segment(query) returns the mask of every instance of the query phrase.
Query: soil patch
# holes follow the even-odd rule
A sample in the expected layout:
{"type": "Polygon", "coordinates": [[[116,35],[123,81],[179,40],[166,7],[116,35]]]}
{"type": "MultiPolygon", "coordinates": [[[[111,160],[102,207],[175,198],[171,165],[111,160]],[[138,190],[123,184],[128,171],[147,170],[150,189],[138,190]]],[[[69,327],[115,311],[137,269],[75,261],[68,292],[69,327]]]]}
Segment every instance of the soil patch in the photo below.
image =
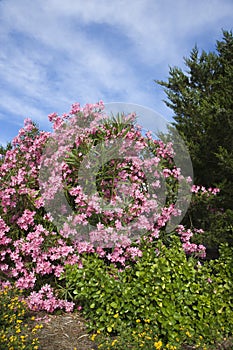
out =
{"type": "Polygon", "coordinates": [[[36,319],[38,324],[42,324],[43,328],[38,331],[37,335],[40,343],[39,350],[96,350],[97,346],[90,339],[90,335],[87,331],[84,319],[77,313],[66,313],[58,315],[48,315],[44,313],[40,312],[35,314],[36,319]]]}

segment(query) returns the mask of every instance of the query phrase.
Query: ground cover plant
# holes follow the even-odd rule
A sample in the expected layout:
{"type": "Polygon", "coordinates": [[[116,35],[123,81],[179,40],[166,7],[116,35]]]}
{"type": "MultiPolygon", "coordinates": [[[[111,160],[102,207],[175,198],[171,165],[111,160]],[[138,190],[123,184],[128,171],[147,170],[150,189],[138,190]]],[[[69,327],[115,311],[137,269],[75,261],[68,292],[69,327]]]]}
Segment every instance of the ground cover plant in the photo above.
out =
{"type": "Polygon", "coordinates": [[[0,349],[5,350],[12,350],[16,349],[23,350],[35,350],[39,349],[39,343],[37,335],[38,330],[42,328],[42,324],[35,323],[32,327],[32,321],[34,321],[34,316],[30,317],[29,311],[25,301],[21,297],[22,292],[19,290],[5,286],[0,292],[0,349]],[[30,318],[30,325],[25,321],[30,318]]]}
{"type": "Polygon", "coordinates": [[[192,240],[195,235],[204,234],[201,228],[191,230],[180,224],[173,232],[166,232],[166,225],[172,217],[180,214],[175,205],[180,183],[185,183],[191,192],[205,200],[209,206],[219,189],[190,185],[190,178],[185,178],[175,164],[172,144],[152,139],[150,133],[143,137],[140,127],[134,124],[134,114],[103,119],[104,104],[100,102],[94,105],[87,105],[81,108],[79,104],[74,104],[70,113],[59,116],[53,112],[49,117],[55,131],[51,133],[40,131],[31,120],[27,119],[24,126],[7,150],[3,150],[0,165],[0,199],[0,278],[2,287],[11,286],[21,289],[29,310],[52,313],[59,309],[68,312],[81,310],[88,321],[93,341],[103,335],[112,339],[99,342],[99,347],[139,348],[174,349],[185,343],[202,347],[215,346],[216,342],[232,335],[232,283],[230,277],[232,270],[232,250],[223,247],[223,257],[213,264],[200,264],[205,255],[205,247],[192,240]],[[86,176],[89,167],[96,172],[95,184],[97,191],[93,191],[93,179],[86,176]],[[114,158],[111,153],[101,152],[101,148],[113,143],[114,158]],[[64,206],[64,198],[71,209],[71,215],[64,206]],[[137,151],[136,155],[127,152],[130,148],[137,151]],[[120,138],[122,143],[111,142],[120,138]],[[41,168],[49,170],[41,172],[41,168]]]}
{"type": "Polygon", "coordinates": [[[96,256],[83,256],[83,270],[75,266],[67,266],[64,277],[74,300],[78,300],[83,308],[83,313],[89,321],[89,326],[93,331],[97,329],[93,336],[93,340],[101,339],[102,348],[118,348],[125,349],[129,348],[138,349],[142,348],[149,349],[180,349],[185,344],[201,349],[216,349],[219,342],[229,337],[232,332],[233,325],[232,310],[233,297],[232,290],[233,252],[231,248],[223,245],[219,260],[215,262],[197,263],[196,259],[187,259],[180,242],[174,237],[170,246],[166,247],[160,239],[155,245],[147,243],[143,250],[143,256],[138,259],[134,266],[121,272],[114,266],[107,266],[96,256]],[[106,342],[105,336],[107,333],[114,335],[106,342]]]}

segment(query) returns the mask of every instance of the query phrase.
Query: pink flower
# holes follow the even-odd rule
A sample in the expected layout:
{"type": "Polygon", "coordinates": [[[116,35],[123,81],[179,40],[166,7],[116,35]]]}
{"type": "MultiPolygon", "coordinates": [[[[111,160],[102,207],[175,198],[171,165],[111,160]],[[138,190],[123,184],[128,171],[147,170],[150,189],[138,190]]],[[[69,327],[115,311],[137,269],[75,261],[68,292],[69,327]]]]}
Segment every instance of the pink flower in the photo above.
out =
{"type": "Polygon", "coordinates": [[[60,277],[63,272],[64,272],[64,267],[60,266],[56,266],[54,269],[54,274],[56,277],[60,277]]]}
{"type": "Polygon", "coordinates": [[[34,217],[36,213],[35,211],[33,212],[27,209],[25,209],[23,214],[17,221],[18,226],[22,229],[24,230],[28,230],[28,227],[34,224],[34,217]]]}
{"type": "Polygon", "coordinates": [[[58,299],[54,293],[54,292],[50,285],[46,284],[41,288],[39,292],[32,292],[29,296],[26,301],[30,309],[35,311],[44,310],[48,312],[52,312],[55,310],[60,308],[60,309],[64,308],[66,312],[72,312],[75,304],[72,302],[66,302],[68,301],[58,299]]]}
{"type": "Polygon", "coordinates": [[[198,193],[199,189],[200,191],[200,186],[192,185],[191,190],[191,192],[196,193],[198,193]]]}
{"type": "Polygon", "coordinates": [[[20,289],[29,289],[33,288],[35,284],[36,278],[33,272],[28,273],[26,272],[25,272],[23,277],[18,278],[18,280],[16,282],[16,287],[20,289]]]}

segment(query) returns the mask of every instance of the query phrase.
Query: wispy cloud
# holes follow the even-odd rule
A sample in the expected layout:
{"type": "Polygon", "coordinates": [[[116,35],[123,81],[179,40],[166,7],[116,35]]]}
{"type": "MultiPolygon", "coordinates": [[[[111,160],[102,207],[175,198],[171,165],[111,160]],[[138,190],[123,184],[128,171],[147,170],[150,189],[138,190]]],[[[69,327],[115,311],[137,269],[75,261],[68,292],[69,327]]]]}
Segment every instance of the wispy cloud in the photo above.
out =
{"type": "Polygon", "coordinates": [[[3,0],[0,4],[0,129],[5,133],[0,137],[3,141],[17,132],[25,117],[31,117],[43,127],[48,127],[47,114],[56,111],[60,113],[68,111],[71,103],[77,101],[83,104],[87,102],[95,102],[101,99],[106,102],[121,101],[139,104],[153,108],[166,116],[172,115],[162,102],[163,92],[154,84],[153,79],[166,79],[168,72],[168,65],[182,66],[183,56],[188,54],[196,42],[200,48],[213,50],[216,40],[221,37],[221,29],[231,29],[233,13],[233,3],[229,0],[199,0],[192,2],[185,0],[172,1],[136,0],[132,1],[114,0],[110,2],[106,0],[76,0],[50,0],[44,1],[32,0],[3,0]]]}

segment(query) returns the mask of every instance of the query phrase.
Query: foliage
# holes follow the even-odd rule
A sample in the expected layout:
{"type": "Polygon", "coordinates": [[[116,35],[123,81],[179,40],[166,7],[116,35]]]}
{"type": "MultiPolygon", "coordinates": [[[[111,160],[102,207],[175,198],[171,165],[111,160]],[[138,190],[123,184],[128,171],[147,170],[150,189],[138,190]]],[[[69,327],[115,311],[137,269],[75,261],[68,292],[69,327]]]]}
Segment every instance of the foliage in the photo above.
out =
{"type": "MultiPolygon", "coordinates": [[[[11,146],[2,152],[0,186],[0,243],[1,247],[0,258],[0,279],[16,283],[16,287],[24,290],[30,308],[34,310],[45,310],[50,312],[63,307],[67,312],[72,310],[74,304],[57,298],[57,280],[63,271],[66,264],[77,264],[81,267],[81,255],[95,253],[102,258],[106,264],[113,263],[123,268],[128,261],[134,261],[135,257],[141,256],[142,252],[137,246],[131,244],[130,234],[139,233],[139,237],[144,234],[151,243],[159,237],[168,242],[170,238],[165,229],[171,217],[179,214],[174,204],[180,179],[189,182],[174,165],[172,144],[142,136],[140,129],[133,124],[135,115],[121,116],[105,120],[102,124],[98,122],[104,107],[102,103],[81,107],[77,104],[73,105],[70,114],[60,117],[53,113],[48,118],[53,122],[54,134],[43,132],[29,119],[25,119],[25,125],[14,139],[11,146]],[[80,180],[79,173],[84,156],[91,157],[92,149],[96,152],[91,159],[91,167],[97,161],[96,185],[98,193],[85,193],[79,181],[88,180],[84,175],[80,180]],[[62,189],[73,211],[71,216],[61,217],[60,226],[52,216],[63,212],[56,199],[53,213],[47,211],[45,202],[54,198],[59,190],[59,181],[61,181],[62,189]],[[120,147],[116,144],[114,149],[123,150],[123,159],[115,158],[105,158],[107,153],[100,150],[114,139],[121,140],[120,147]],[[40,176],[44,158],[53,173],[45,173],[45,178],[40,176]],[[86,241],[78,235],[91,225],[92,229],[86,241]],[[140,155],[133,158],[127,152],[132,149],[140,155]],[[58,182],[56,170],[62,168],[62,175],[58,182]],[[152,179],[151,183],[146,182],[145,172],[152,179]],[[40,183],[41,178],[46,186],[43,193],[40,183]],[[50,157],[44,153],[45,148],[51,152],[50,157]],[[113,245],[102,245],[109,240],[113,245]],[[102,200],[107,207],[101,206],[102,200]],[[165,183],[164,189],[161,183],[165,183]],[[85,128],[79,125],[84,124],[85,128]],[[161,197],[161,187],[163,192],[161,197]]],[[[205,253],[205,246],[191,244],[187,238],[183,245],[184,251],[195,253],[203,257],[205,253]]]]}
{"type": "Polygon", "coordinates": [[[155,246],[143,242],[143,255],[131,266],[120,272],[114,265],[107,266],[98,256],[83,256],[83,270],[75,266],[66,266],[65,272],[62,277],[68,283],[70,295],[83,307],[83,313],[89,321],[90,330],[99,330],[93,337],[103,339],[102,334],[109,334],[113,336],[108,342],[109,346],[115,338],[115,348],[125,349],[126,343],[134,349],[139,348],[139,344],[148,349],[154,349],[154,343],[162,344],[164,349],[175,347],[180,348],[181,344],[194,345],[200,348],[206,346],[214,349],[217,342],[233,333],[233,312],[232,276],[233,250],[228,247],[222,248],[222,255],[218,261],[202,264],[198,263],[196,259],[191,258],[187,259],[179,241],[173,236],[171,247],[166,247],[160,239],[155,246]]]}
{"type": "Polygon", "coordinates": [[[1,145],[0,146],[0,164],[2,164],[4,160],[4,156],[5,156],[7,151],[11,149],[12,149],[12,145],[9,141],[5,147],[1,145]]]}
{"type": "Polygon", "coordinates": [[[182,222],[185,227],[198,228],[202,228],[206,234],[194,234],[193,239],[196,243],[202,244],[210,249],[214,247],[218,247],[221,243],[225,243],[227,242],[232,245],[233,241],[232,231],[233,229],[233,210],[230,209],[216,208],[219,194],[215,199],[204,196],[193,196],[190,206],[185,217],[182,222]]]}
{"type": "Polygon", "coordinates": [[[10,288],[6,285],[3,290],[0,291],[0,349],[5,350],[12,350],[16,349],[23,350],[34,350],[39,349],[39,344],[38,339],[36,336],[37,331],[43,326],[37,324],[33,327],[28,325],[25,321],[25,319],[29,311],[27,307],[26,303],[22,298],[22,291],[14,288],[10,288]]]}
{"type": "MultiPolygon", "coordinates": [[[[156,81],[164,87],[168,100],[164,102],[175,112],[174,118],[175,122],[173,124],[184,139],[189,149],[194,169],[194,182],[208,187],[216,186],[221,189],[220,194],[216,200],[215,209],[217,216],[213,215],[211,210],[204,221],[205,228],[208,232],[210,245],[218,245],[222,242],[227,241],[232,244],[232,213],[228,212],[233,210],[233,137],[233,106],[232,102],[233,88],[233,39],[232,32],[223,31],[223,37],[222,41],[217,41],[216,52],[208,52],[203,51],[200,55],[197,46],[192,50],[189,58],[185,58],[186,72],[177,67],[170,68],[168,82],[156,81]],[[221,227],[220,213],[229,210],[225,217],[226,223],[221,227]]],[[[189,216],[195,224],[201,218],[203,205],[198,212],[189,211],[189,216]]],[[[188,224],[187,215],[183,223],[188,224]]]]}

